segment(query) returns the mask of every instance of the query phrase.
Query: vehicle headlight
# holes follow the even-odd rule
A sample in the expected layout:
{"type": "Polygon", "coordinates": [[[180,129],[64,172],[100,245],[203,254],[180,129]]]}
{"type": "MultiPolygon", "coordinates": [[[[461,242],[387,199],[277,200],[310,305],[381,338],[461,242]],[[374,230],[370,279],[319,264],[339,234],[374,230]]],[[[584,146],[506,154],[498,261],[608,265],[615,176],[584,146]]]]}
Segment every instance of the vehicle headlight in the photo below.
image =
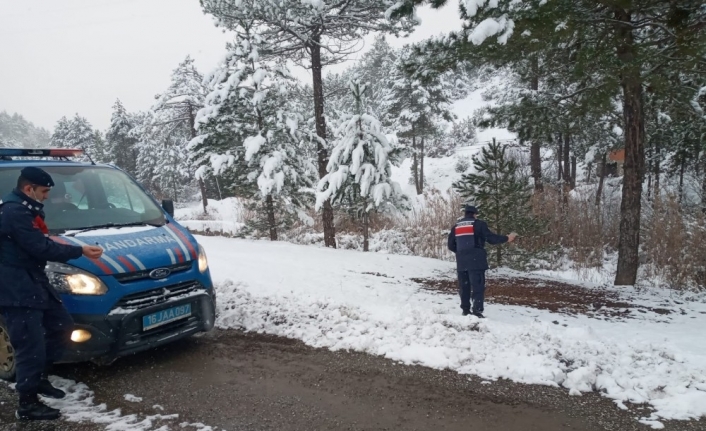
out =
{"type": "Polygon", "coordinates": [[[206,254],[204,248],[199,244],[198,264],[199,270],[201,273],[205,273],[208,269],[208,262],[206,254]]]}
{"type": "Polygon", "coordinates": [[[52,286],[60,293],[64,293],[78,295],[104,295],[108,290],[107,286],[97,277],[89,273],[72,266],[60,263],[50,262],[46,268],[46,273],[52,286]]]}

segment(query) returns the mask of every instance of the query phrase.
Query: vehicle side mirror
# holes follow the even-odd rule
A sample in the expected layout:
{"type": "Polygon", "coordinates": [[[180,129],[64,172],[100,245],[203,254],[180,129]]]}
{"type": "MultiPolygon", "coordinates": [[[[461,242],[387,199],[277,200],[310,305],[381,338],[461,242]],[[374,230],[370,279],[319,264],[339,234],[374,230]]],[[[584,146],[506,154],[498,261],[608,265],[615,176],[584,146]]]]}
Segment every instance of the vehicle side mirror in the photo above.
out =
{"type": "Polygon", "coordinates": [[[172,217],[174,217],[174,204],[173,200],[169,199],[166,199],[162,200],[162,208],[172,217]]]}

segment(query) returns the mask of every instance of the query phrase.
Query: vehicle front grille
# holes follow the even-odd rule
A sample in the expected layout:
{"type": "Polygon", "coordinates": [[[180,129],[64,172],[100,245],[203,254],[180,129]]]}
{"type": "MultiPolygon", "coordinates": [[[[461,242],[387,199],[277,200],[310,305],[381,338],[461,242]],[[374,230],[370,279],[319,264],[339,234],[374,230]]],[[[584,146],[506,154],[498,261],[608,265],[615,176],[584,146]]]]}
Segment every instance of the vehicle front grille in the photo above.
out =
{"type": "Polygon", "coordinates": [[[197,281],[190,281],[181,283],[157,288],[125,296],[117,302],[113,309],[121,309],[136,310],[167,302],[176,298],[192,293],[204,287],[197,281]]]}
{"type": "MultiPolygon", "coordinates": [[[[153,269],[142,270],[134,272],[113,275],[118,282],[123,283],[149,278],[149,274],[156,268],[151,268],[153,269]]],[[[170,270],[170,274],[181,272],[191,269],[194,261],[188,261],[190,262],[180,263],[173,265],[161,267],[159,268],[165,268],[170,270]]]]}

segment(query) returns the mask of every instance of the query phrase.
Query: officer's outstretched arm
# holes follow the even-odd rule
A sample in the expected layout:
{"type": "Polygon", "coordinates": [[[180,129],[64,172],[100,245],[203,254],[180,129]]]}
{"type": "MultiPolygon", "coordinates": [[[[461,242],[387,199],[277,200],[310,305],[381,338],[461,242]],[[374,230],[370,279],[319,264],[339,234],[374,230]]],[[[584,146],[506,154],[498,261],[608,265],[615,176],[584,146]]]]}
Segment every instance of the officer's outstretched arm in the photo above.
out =
{"type": "Polygon", "coordinates": [[[8,223],[12,229],[10,230],[12,238],[19,247],[36,259],[57,262],[65,262],[72,259],[76,259],[82,256],[82,248],[78,246],[60,244],[53,241],[48,238],[38,229],[34,227],[32,223],[33,217],[30,211],[22,207],[15,209],[10,209],[6,210],[7,214],[3,218],[3,224],[8,223]]]}
{"type": "Polygon", "coordinates": [[[493,232],[488,228],[487,224],[483,224],[484,228],[484,236],[487,242],[492,245],[502,244],[508,242],[509,238],[505,235],[500,235],[493,232]]]}

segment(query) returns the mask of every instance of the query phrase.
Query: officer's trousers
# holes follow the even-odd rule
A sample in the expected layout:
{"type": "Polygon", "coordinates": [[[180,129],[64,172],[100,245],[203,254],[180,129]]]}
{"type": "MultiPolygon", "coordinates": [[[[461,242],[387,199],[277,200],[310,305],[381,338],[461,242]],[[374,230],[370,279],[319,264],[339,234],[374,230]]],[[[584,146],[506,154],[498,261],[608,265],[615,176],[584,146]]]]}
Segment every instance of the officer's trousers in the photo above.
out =
{"type": "Polygon", "coordinates": [[[43,374],[48,370],[50,366],[61,358],[69,342],[73,328],[73,320],[62,304],[56,301],[50,300],[50,309],[14,308],[2,308],[0,312],[4,318],[15,354],[16,372],[16,389],[21,397],[30,397],[37,394],[37,389],[43,374]]]}
{"type": "Polygon", "coordinates": [[[474,271],[458,271],[459,293],[461,300],[461,307],[464,311],[483,312],[484,308],[485,278],[485,270],[478,270],[474,271]]]}

